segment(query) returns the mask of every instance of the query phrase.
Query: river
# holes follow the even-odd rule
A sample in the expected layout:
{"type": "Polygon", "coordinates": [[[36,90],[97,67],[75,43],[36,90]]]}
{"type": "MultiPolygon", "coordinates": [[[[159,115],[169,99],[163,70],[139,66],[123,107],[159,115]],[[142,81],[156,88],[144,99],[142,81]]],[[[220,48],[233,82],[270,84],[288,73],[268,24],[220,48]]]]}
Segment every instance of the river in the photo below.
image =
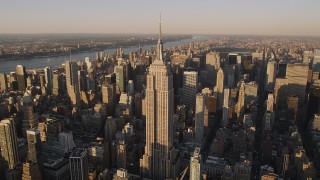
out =
{"type": "MultiPolygon", "coordinates": [[[[56,67],[59,66],[65,62],[65,60],[67,60],[71,57],[68,55],[61,55],[63,56],[49,57],[37,57],[29,59],[22,59],[3,61],[0,62],[0,73],[8,73],[16,70],[16,65],[21,65],[26,67],[26,69],[36,69],[43,68],[48,66],[52,67],[56,67]]],[[[193,38],[169,42],[164,42],[164,48],[170,48],[178,46],[187,44],[191,42],[197,42],[208,39],[208,36],[202,35],[196,35],[192,37],[193,38]]],[[[72,54],[72,59],[77,60],[82,59],[80,60],[84,60],[87,56],[91,58],[94,54],[95,57],[95,52],[81,52],[73,55],[72,54]]],[[[127,53],[131,51],[137,51],[137,48],[129,47],[125,47],[127,48],[123,48],[124,53],[127,53]]],[[[151,50],[152,47],[156,47],[156,45],[143,45],[145,46],[141,46],[142,50],[151,50]]],[[[112,48],[114,49],[106,49],[105,52],[109,54],[115,53],[116,52],[116,48],[112,48]]]]}

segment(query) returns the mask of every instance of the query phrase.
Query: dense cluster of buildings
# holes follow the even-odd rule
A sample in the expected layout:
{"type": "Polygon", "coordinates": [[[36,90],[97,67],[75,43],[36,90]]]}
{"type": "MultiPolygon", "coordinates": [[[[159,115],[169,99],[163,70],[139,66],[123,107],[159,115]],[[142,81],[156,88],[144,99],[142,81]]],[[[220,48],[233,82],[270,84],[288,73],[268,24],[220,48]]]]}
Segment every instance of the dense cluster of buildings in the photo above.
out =
{"type": "Polygon", "coordinates": [[[264,179],[319,179],[320,161],[320,50],[316,49],[315,42],[308,44],[299,43],[290,45],[278,40],[254,40],[247,40],[241,45],[241,41],[237,39],[218,38],[167,49],[162,44],[161,25],[156,49],[149,51],[139,48],[137,52],[124,53],[120,47],[115,54],[98,53],[95,60],[87,58],[83,61],[66,60],[60,67],[29,70],[22,66],[18,65],[15,72],[0,73],[0,144],[1,150],[0,177],[9,180],[38,180],[42,179],[59,180],[89,180],[166,179],[188,179],[195,180],[216,179],[235,180],[264,179]],[[234,52],[227,49],[245,46],[247,51],[234,52]],[[223,46],[220,41],[228,41],[223,46]]]}
{"type": "MultiPolygon", "coordinates": [[[[122,35],[113,34],[115,35],[105,34],[61,34],[57,36],[53,34],[45,35],[28,35],[24,34],[12,36],[10,35],[2,34],[0,37],[0,59],[8,60],[25,59],[29,59],[35,57],[47,57],[64,55],[68,55],[71,50],[73,53],[82,52],[93,52],[118,47],[129,47],[141,45],[145,45],[150,44],[156,42],[157,38],[151,35],[142,36],[142,35],[129,35],[120,34],[122,35]]],[[[178,35],[172,36],[166,36],[166,41],[173,41],[187,39],[192,37],[189,35],[178,35]]]]}

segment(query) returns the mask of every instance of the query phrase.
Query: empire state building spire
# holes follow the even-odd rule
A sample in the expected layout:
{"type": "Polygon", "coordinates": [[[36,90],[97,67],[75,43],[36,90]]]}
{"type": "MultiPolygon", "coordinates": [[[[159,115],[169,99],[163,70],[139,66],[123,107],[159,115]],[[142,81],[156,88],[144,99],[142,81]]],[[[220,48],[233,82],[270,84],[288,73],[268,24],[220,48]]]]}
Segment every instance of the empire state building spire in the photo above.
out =
{"type": "Polygon", "coordinates": [[[157,58],[148,68],[146,79],[147,85],[145,91],[146,109],[146,138],[145,151],[143,156],[140,160],[141,176],[142,178],[153,179],[174,179],[178,177],[179,161],[177,161],[179,152],[173,145],[174,133],[173,127],[174,99],[173,76],[170,65],[165,63],[163,59],[163,44],[161,38],[161,19],[160,22],[160,26],[159,37],[157,47],[157,58]]]}
{"type": "Polygon", "coordinates": [[[159,38],[157,39],[161,40],[161,34],[162,36],[161,32],[162,34],[161,29],[161,15],[160,13],[160,17],[159,28],[159,38]]]}
{"type": "Polygon", "coordinates": [[[163,46],[162,39],[161,35],[162,37],[161,26],[161,15],[160,13],[160,17],[159,30],[159,34],[157,48],[157,60],[162,61],[163,61],[163,46]]]}

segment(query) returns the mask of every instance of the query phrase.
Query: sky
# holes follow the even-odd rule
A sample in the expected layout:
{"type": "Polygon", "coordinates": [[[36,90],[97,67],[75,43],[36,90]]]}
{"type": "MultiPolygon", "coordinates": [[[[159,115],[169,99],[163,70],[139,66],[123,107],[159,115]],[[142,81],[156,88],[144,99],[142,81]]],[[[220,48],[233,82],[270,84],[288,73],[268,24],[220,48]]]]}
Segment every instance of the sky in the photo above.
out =
{"type": "Polygon", "coordinates": [[[297,35],[320,36],[320,0],[157,0],[53,0],[0,0],[0,34],[13,33],[25,34],[34,33],[124,33],[153,34],[158,32],[159,14],[162,13],[162,30],[164,34],[219,34],[274,35],[297,35]]]}

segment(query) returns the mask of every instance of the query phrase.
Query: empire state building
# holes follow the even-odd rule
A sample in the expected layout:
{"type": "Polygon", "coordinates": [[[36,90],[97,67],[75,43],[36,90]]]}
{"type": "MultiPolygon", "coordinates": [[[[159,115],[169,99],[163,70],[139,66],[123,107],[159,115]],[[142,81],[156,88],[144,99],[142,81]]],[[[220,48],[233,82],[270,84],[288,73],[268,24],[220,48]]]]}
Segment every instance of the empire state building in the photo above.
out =
{"type": "Polygon", "coordinates": [[[178,170],[178,151],[173,146],[173,119],[174,101],[173,77],[170,66],[163,59],[163,45],[161,37],[161,21],[160,26],[159,37],[157,47],[157,58],[150,66],[147,71],[146,103],[146,140],[145,153],[140,161],[141,175],[143,178],[158,179],[173,179],[177,176],[178,170]]]}

